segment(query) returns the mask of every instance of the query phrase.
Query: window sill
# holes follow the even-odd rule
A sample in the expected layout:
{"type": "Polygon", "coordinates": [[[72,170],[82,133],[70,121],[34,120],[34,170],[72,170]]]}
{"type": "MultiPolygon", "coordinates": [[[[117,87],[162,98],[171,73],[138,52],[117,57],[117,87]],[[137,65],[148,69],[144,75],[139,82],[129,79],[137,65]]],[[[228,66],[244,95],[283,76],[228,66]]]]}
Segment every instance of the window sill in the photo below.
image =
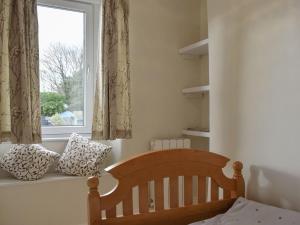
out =
{"type": "MultiPolygon", "coordinates": [[[[71,134],[71,133],[69,134],[63,134],[59,135],[61,134],[53,135],[43,135],[42,140],[42,142],[66,142],[68,141],[71,134]]],[[[77,133],[80,135],[89,139],[91,139],[91,134],[81,133],[77,133]]]]}
{"type": "Polygon", "coordinates": [[[69,139],[69,137],[58,137],[60,138],[56,137],[58,138],[42,138],[42,142],[67,142],[69,139]]]}

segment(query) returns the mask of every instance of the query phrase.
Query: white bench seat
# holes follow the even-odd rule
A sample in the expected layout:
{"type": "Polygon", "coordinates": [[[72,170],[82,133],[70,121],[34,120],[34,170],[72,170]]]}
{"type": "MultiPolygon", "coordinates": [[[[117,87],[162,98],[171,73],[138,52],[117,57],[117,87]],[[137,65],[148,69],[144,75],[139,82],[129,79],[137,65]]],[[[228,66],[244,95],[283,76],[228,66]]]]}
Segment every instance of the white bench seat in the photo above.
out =
{"type": "MultiPolygon", "coordinates": [[[[11,177],[0,177],[0,224],[7,225],[87,225],[87,216],[86,201],[88,189],[86,184],[87,178],[85,177],[67,176],[56,174],[47,174],[46,176],[36,181],[23,181],[17,180],[11,177]]],[[[114,180],[109,174],[104,174],[100,179],[101,193],[105,193],[113,188],[115,184],[114,180]]]]}

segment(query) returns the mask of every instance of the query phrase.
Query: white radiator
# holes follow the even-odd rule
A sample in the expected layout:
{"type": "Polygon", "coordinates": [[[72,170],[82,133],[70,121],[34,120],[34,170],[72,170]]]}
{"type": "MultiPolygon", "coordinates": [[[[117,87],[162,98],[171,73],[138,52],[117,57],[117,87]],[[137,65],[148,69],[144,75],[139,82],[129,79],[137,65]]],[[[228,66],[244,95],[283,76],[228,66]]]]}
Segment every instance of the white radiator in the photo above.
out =
{"type": "Polygon", "coordinates": [[[179,139],[162,139],[152,140],[150,143],[150,150],[166,150],[170,149],[187,148],[191,148],[191,140],[186,138],[181,138],[179,139]]]}
{"type": "MultiPolygon", "coordinates": [[[[178,139],[160,139],[152,140],[150,143],[150,151],[163,150],[177,149],[184,148],[191,148],[191,140],[186,138],[180,138],[178,139]]],[[[164,208],[170,208],[169,193],[169,178],[164,178],[164,208]]],[[[154,198],[155,200],[154,193],[154,183],[150,181],[149,186],[149,206],[152,210],[154,207],[154,198]]],[[[183,190],[183,177],[179,177],[179,205],[183,207],[183,190]]]]}

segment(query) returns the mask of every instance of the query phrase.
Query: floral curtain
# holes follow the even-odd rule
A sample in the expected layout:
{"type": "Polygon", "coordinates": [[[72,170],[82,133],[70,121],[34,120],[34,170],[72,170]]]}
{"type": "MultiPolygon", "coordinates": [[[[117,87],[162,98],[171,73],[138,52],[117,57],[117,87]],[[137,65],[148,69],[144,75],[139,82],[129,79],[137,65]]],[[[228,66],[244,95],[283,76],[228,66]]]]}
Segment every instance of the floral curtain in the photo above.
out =
{"type": "Polygon", "coordinates": [[[101,72],[97,78],[95,99],[94,106],[94,112],[92,134],[92,138],[96,140],[107,139],[112,140],[118,138],[131,138],[131,132],[132,128],[131,119],[130,86],[129,55],[129,44],[128,21],[129,9],[127,0],[103,0],[102,7],[102,30],[101,39],[102,41],[100,62],[101,72]]]}
{"type": "Polygon", "coordinates": [[[8,139],[10,135],[10,116],[9,91],[9,78],[8,73],[9,75],[8,56],[8,38],[9,28],[8,30],[9,24],[9,0],[3,0],[0,5],[0,142],[8,139]]]}
{"type": "Polygon", "coordinates": [[[37,9],[37,4],[36,0],[1,0],[0,7],[0,142],[5,141],[10,141],[13,143],[21,143],[28,144],[41,142],[40,112],[39,93],[39,75],[38,32],[37,9]]]}

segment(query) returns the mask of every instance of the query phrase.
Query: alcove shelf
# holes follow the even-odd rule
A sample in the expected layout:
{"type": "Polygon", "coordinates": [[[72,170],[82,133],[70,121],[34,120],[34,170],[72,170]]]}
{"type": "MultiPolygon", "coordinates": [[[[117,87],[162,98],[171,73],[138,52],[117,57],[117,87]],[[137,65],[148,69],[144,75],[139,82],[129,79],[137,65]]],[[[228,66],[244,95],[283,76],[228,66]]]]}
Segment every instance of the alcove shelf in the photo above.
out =
{"type": "Polygon", "coordinates": [[[208,138],[210,137],[210,133],[206,131],[202,131],[187,129],[183,130],[182,133],[184,135],[193,136],[200,137],[204,137],[208,138]]]}
{"type": "Polygon", "coordinates": [[[186,43],[188,46],[182,46],[183,48],[178,49],[178,54],[182,56],[182,59],[185,59],[187,66],[191,66],[194,72],[199,73],[191,77],[192,81],[189,87],[185,86],[181,88],[182,96],[183,94],[189,104],[196,104],[194,109],[199,110],[195,115],[194,123],[183,127],[181,132],[183,136],[188,136],[192,139],[193,145],[198,148],[208,149],[211,141],[210,126],[210,112],[209,108],[210,102],[210,92],[212,91],[210,83],[209,70],[209,46],[210,42],[208,32],[207,5],[207,0],[196,1],[200,4],[199,17],[199,33],[194,36],[196,43],[186,43]]]}
{"type": "Polygon", "coordinates": [[[179,48],[179,53],[183,55],[190,55],[199,56],[208,54],[208,46],[209,42],[208,39],[204,39],[204,40],[199,41],[193,44],[187,46],[180,49],[179,48]]]}
{"type": "Polygon", "coordinates": [[[183,89],[182,92],[184,94],[190,94],[195,93],[208,92],[210,87],[208,86],[210,85],[205,85],[203,86],[197,86],[183,89]]]}

